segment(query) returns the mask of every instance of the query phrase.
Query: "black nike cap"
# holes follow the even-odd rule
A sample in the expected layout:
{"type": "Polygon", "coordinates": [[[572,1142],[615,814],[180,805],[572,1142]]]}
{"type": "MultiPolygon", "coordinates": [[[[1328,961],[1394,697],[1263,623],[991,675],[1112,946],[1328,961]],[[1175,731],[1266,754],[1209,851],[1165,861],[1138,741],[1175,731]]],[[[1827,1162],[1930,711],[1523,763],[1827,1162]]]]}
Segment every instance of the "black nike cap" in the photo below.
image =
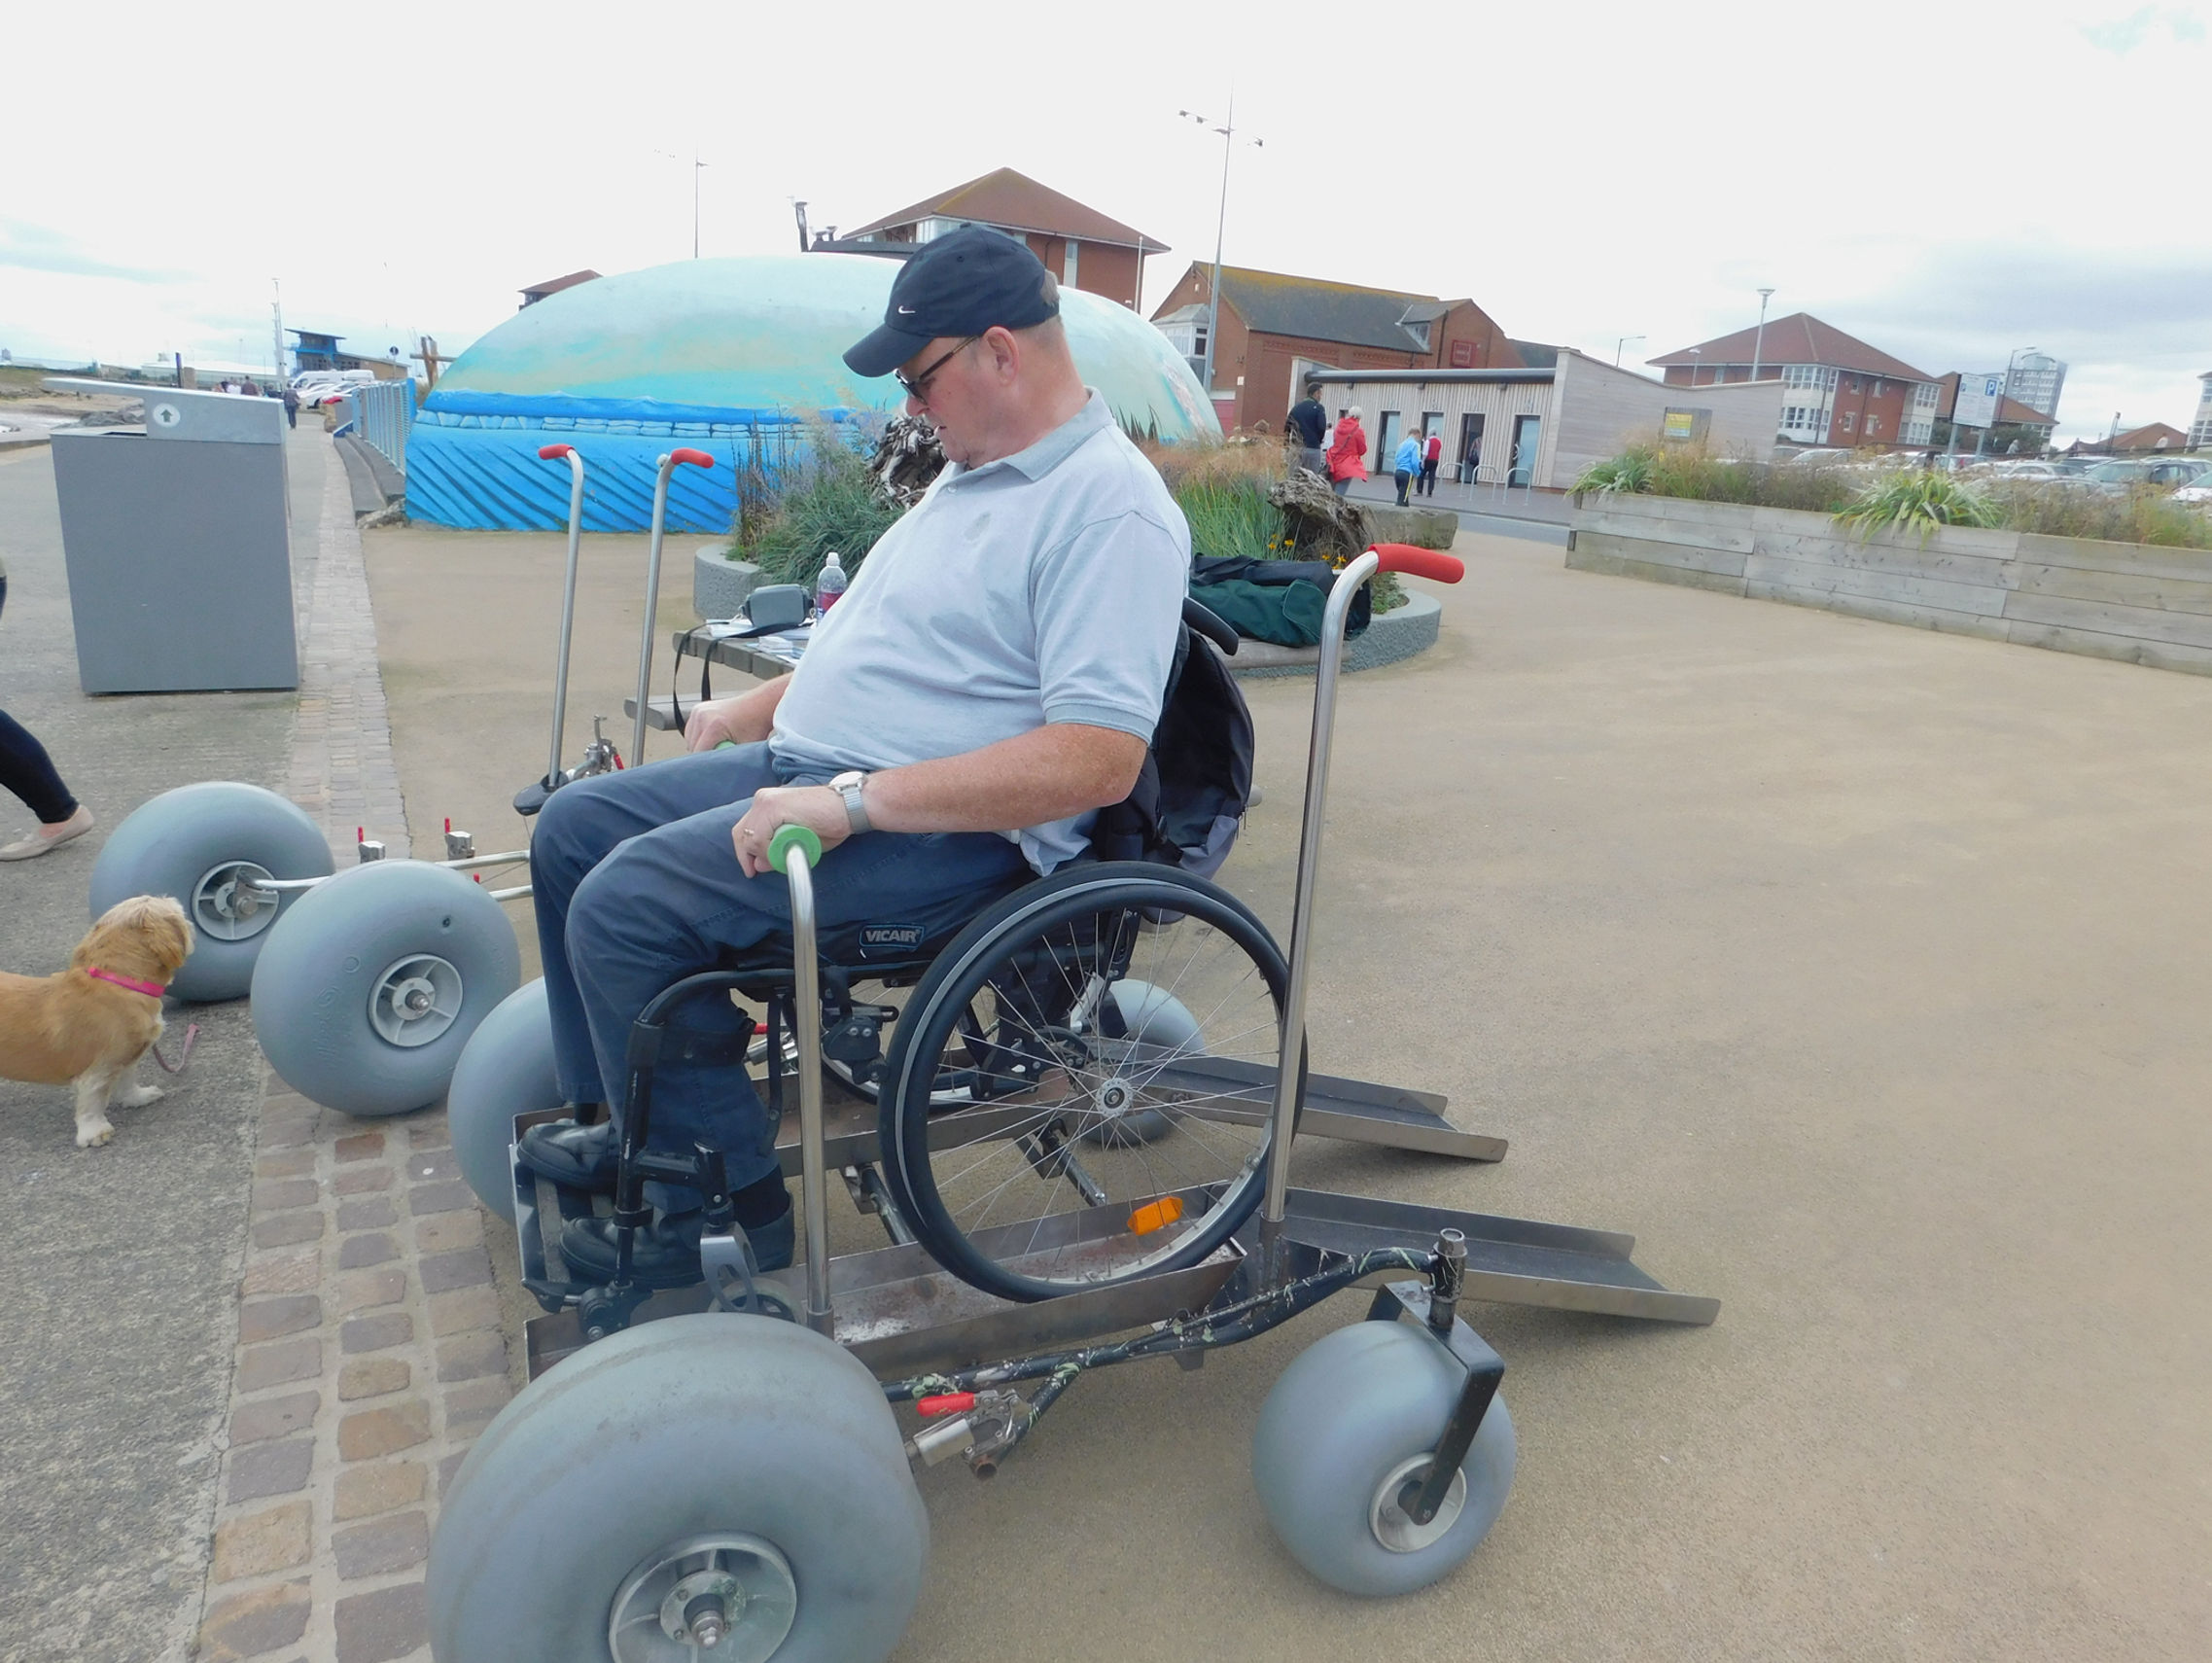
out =
{"type": "Polygon", "coordinates": [[[1018,331],[1058,315],[1058,299],[1046,299],[1048,272],[1026,245],[991,228],[972,224],[936,238],[903,265],[892,286],[884,324],[844,353],[844,362],[858,375],[875,378],[889,373],[938,337],[979,336],[995,326],[1018,331]]]}

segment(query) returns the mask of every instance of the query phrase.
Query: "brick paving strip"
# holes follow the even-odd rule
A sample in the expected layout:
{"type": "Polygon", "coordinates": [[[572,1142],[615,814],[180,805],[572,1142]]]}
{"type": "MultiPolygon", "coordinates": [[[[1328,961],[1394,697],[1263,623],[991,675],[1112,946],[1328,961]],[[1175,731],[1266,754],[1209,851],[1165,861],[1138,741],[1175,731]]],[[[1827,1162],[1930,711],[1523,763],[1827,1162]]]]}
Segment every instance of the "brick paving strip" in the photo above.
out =
{"type": "MultiPolygon", "coordinates": [[[[428,1658],[423,1576],[438,1498],[474,1436],[511,1397],[510,1366],[479,1208],[456,1167],[442,1108],[383,1121],[361,1121],[307,1102],[268,1076],[260,1115],[230,1409],[197,1660],[210,1663],[268,1657],[283,1663],[409,1663],[428,1658]]],[[[351,864],[357,825],[403,854],[409,848],[390,739],[362,553],[342,467],[330,463],[302,642],[302,675],[288,794],[322,824],[341,867],[351,864]]]]}

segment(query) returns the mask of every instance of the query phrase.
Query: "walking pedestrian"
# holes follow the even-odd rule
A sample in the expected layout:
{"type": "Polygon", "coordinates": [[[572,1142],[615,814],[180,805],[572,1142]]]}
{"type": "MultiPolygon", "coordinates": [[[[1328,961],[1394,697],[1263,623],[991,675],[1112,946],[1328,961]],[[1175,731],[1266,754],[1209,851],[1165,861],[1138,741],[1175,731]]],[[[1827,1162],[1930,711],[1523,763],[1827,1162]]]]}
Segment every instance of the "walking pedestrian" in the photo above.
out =
{"type": "MultiPolygon", "coordinates": [[[[18,861],[35,858],[92,830],[93,814],[70,794],[39,740],[0,709],[0,786],[22,800],[40,822],[32,835],[0,847],[0,861],[18,861]]],[[[5,568],[0,565],[0,609],[4,609],[7,587],[5,568]]]]}
{"type": "Polygon", "coordinates": [[[1310,384],[1301,400],[1291,407],[1286,417],[1286,432],[1299,448],[1298,465],[1317,475],[1324,470],[1323,446],[1327,423],[1326,412],[1310,384]]]}
{"type": "Polygon", "coordinates": [[[1396,447],[1392,463],[1396,491],[1396,507],[1409,507],[1409,487],[1421,471],[1422,440],[1418,430],[1409,430],[1396,447]]]}
{"type": "Polygon", "coordinates": [[[1436,482],[1443,445],[1440,434],[1432,433],[1427,436],[1423,447],[1420,480],[1420,492],[1431,498],[1435,495],[1436,482]]]}
{"type": "Polygon", "coordinates": [[[1369,476],[1366,461],[1366,437],[1360,424],[1360,407],[1353,405],[1336,424],[1327,451],[1326,466],[1334,494],[1346,498],[1352,483],[1369,476]]]}
{"type": "Polygon", "coordinates": [[[1459,466],[1461,483],[1471,485],[1479,481],[1480,443],[1478,439],[1470,437],[1464,450],[1459,466]]]}
{"type": "Polygon", "coordinates": [[[296,429],[298,413],[300,407],[300,398],[296,388],[286,385],[281,396],[289,428],[296,429]]]}

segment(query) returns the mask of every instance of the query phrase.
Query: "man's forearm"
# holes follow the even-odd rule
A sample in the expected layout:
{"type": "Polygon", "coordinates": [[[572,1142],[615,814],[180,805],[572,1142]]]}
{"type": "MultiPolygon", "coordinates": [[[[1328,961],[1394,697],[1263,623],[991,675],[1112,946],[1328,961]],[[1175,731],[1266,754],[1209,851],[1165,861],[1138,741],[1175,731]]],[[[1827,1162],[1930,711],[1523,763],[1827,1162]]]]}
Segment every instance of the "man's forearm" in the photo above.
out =
{"type": "Polygon", "coordinates": [[[871,774],[863,793],[870,824],[886,832],[1002,832],[1053,822],[1122,800],[1134,785],[1145,758],[1146,742],[1120,730],[1076,724],[1055,724],[967,753],[871,774]]]}

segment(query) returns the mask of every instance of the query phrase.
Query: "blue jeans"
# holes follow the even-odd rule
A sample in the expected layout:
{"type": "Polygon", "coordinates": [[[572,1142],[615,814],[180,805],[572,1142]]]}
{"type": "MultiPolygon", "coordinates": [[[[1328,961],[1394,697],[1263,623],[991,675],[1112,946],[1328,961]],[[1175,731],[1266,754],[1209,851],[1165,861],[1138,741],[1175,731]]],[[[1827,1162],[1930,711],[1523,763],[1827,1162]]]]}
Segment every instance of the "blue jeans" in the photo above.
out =
{"type": "MultiPolygon", "coordinates": [[[[627,1044],[632,1024],[647,1003],[684,975],[714,968],[731,954],[790,934],[787,880],[773,872],[747,879],[737,864],[730,833],[756,791],[774,784],[810,783],[781,774],[765,743],[685,755],[638,768],[581,779],[557,791],[541,812],[531,850],[534,900],[561,1091],[571,1103],[609,1102],[618,1125],[625,1109],[627,1044]]],[[[878,833],[861,834],[825,853],[815,881],[820,928],[872,922],[920,925],[930,936],[962,924],[1028,869],[1016,845],[993,833],[878,833]]],[[[702,1140],[724,1151],[732,1188],[763,1179],[777,1168],[772,1127],[744,1069],[664,1066],[655,1072],[649,1147],[683,1153],[702,1140]]],[[[719,994],[693,1000],[670,1016],[685,1027],[737,1032],[741,1015],[719,994]]],[[[666,1212],[697,1207],[696,1192],[649,1185],[648,1197],[666,1212]]]]}

